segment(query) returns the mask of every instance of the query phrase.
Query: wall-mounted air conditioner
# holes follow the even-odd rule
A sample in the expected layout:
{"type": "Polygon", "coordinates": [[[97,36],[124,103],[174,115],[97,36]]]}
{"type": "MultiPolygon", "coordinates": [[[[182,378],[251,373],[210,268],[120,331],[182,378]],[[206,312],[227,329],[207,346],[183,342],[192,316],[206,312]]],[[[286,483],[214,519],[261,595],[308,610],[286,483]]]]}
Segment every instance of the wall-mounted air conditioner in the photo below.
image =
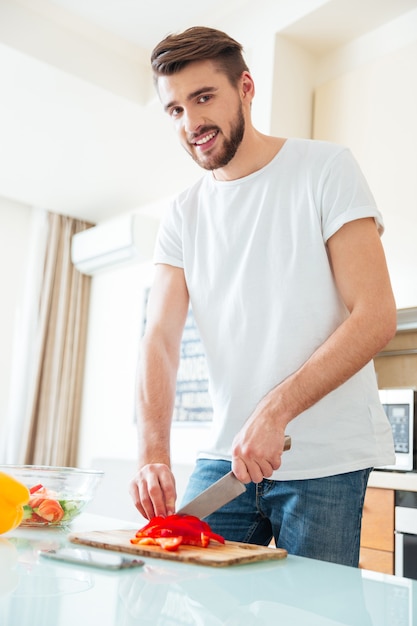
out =
{"type": "Polygon", "coordinates": [[[397,309],[397,332],[406,331],[417,330],[417,307],[410,307],[412,308],[397,309]]]}
{"type": "Polygon", "coordinates": [[[152,259],[155,242],[159,225],[159,219],[137,213],[131,213],[108,221],[75,234],[72,238],[71,255],[73,264],[80,272],[90,275],[131,261],[140,262],[148,261],[152,259]]]}

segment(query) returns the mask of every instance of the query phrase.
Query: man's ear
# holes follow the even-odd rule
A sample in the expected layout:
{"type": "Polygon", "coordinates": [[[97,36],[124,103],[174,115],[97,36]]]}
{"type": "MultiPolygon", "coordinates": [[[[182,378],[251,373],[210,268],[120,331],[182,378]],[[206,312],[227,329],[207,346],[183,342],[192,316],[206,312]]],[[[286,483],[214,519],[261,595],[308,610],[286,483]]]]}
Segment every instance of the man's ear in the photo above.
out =
{"type": "Polygon", "coordinates": [[[250,101],[252,100],[255,94],[255,88],[253,79],[249,72],[246,71],[242,73],[241,80],[241,91],[243,98],[247,99],[250,101]]]}

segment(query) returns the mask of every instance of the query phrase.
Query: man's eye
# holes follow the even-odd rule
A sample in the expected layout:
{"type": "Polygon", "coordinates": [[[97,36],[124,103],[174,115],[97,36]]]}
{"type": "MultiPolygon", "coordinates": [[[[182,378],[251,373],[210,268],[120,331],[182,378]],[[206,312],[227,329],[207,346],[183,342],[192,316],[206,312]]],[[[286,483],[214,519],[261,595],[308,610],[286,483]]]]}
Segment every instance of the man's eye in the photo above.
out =
{"type": "Polygon", "coordinates": [[[169,113],[171,117],[178,117],[178,115],[180,115],[182,111],[182,108],[180,107],[174,107],[170,109],[169,113]]]}
{"type": "Polygon", "coordinates": [[[207,102],[212,97],[209,95],[203,95],[199,97],[198,102],[203,103],[207,102]]]}

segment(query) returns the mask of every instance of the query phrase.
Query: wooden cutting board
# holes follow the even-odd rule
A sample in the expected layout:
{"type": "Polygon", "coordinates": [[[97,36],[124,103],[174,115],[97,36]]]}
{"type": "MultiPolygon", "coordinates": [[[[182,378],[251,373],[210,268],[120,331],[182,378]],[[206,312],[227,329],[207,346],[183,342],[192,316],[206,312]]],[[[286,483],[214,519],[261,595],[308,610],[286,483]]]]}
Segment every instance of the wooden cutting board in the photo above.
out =
{"type": "Polygon", "coordinates": [[[158,546],[138,545],[132,544],[129,540],[135,536],[135,531],[129,530],[114,530],[112,531],[93,531],[81,533],[72,533],[68,538],[70,542],[98,548],[106,549],[130,554],[171,560],[181,562],[219,567],[269,560],[284,559],[287,555],[287,551],[282,549],[228,541],[224,544],[211,543],[207,548],[182,545],[177,551],[171,552],[163,549],[158,546]]]}

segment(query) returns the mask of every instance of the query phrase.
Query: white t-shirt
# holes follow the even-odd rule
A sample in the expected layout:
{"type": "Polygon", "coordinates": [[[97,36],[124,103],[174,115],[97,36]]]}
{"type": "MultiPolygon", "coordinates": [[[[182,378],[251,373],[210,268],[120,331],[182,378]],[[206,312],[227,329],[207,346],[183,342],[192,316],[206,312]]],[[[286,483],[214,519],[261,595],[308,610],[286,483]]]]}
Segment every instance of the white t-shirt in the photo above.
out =
{"type": "MultiPolygon", "coordinates": [[[[199,453],[203,457],[230,459],[233,438],[265,394],[304,363],[348,315],[336,289],[328,259],[326,241],[347,222],[372,215],[383,232],[383,222],[367,184],[349,150],[331,143],[289,138],[272,161],[259,171],[238,180],[216,181],[211,172],[175,199],[161,227],[154,261],[183,268],[194,315],[206,353],[214,415],[210,438],[199,453]]],[[[348,381],[290,422],[286,433],[292,436],[292,449],[283,454],[281,467],[272,478],[283,480],[321,477],[394,462],[391,428],[379,400],[374,368],[371,362],[348,381]]]]}

